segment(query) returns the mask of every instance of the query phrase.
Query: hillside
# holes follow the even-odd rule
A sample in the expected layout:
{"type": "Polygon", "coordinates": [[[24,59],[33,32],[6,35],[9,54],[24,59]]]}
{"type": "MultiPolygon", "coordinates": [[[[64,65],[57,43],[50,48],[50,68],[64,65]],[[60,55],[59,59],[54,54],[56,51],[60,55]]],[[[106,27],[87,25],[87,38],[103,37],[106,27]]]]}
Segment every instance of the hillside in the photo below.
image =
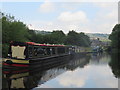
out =
{"type": "Polygon", "coordinates": [[[111,41],[108,39],[109,35],[110,34],[106,34],[96,33],[86,33],[86,35],[88,35],[91,39],[95,39],[98,38],[102,41],[111,41]]]}

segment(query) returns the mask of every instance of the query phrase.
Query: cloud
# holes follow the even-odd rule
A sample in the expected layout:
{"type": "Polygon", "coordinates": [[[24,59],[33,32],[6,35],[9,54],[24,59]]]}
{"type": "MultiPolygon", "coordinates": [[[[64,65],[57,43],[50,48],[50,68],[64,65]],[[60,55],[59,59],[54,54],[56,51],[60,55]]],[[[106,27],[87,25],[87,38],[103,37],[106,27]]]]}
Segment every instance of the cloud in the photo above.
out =
{"type": "Polygon", "coordinates": [[[118,86],[118,79],[114,77],[113,76],[113,75],[109,66],[103,65],[101,67],[101,63],[100,65],[96,65],[90,64],[92,65],[89,65],[81,69],[79,68],[74,71],[75,72],[69,71],[68,71],[62,75],[58,76],[56,80],[59,82],[57,83],[63,86],[63,87],[78,88],[86,88],[87,85],[87,88],[117,88],[118,86]]]}
{"type": "MultiPolygon", "coordinates": [[[[118,2],[120,0],[48,0],[51,2],[118,2]]],[[[0,2],[43,2],[45,0],[1,0],[0,2]]]]}
{"type": "Polygon", "coordinates": [[[77,25],[68,25],[67,29],[68,27],[68,30],[75,30],[79,28],[77,25]]]}
{"type": "Polygon", "coordinates": [[[114,7],[118,7],[118,2],[97,2],[93,4],[96,6],[102,8],[106,8],[107,10],[108,6],[110,8],[114,7]]]}
{"type": "Polygon", "coordinates": [[[104,2],[100,2],[82,3],[70,3],[62,3],[58,4],[58,3],[49,2],[45,1],[40,7],[40,11],[44,13],[48,13],[53,14],[53,13],[49,13],[56,10],[58,10],[54,13],[55,15],[55,17],[51,17],[54,19],[52,21],[52,19],[45,21],[35,21],[35,23],[32,19],[32,24],[31,28],[41,30],[51,31],[54,30],[62,30],[66,33],[67,33],[71,30],[74,30],[78,32],[95,33],[111,33],[112,29],[118,21],[118,10],[117,4],[119,3],[104,2]],[[84,6],[88,3],[90,8],[84,6]],[[90,7],[92,7],[96,8],[94,11],[94,9],[90,7]],[[86,11],[85,7],[89,9],[86,11]],[[71,7],[74,7],[74,9],[69,8],[71,7]],[[95,10],[97,9],[98,10],[96,12],[95,10]],[[67,9],[64,8],[66,7],[67,9]],[[93,16],[92,14],[93,12],[93,16]],[[91,17],[92,15],[92,19],[91,17]],[[96,17],[93,17],[94,16],[96,17]]]}
{"type": "MultiPolygon", "coordinates": [[[[99,7],[99,12],[97,13],[95,19],[94,17],[93,23],[96,23],[96,25],[94,25],[95,27],[92,28],[96,28],[97,32],[110,33],[111,33],[112,29],[115,25],[116,24],[118,23],[118,10],[117,3],[112,3],[108,2],[110,3],[94,3],[94,4],[98,9],[99,7]]],[[[94,26],[92,25],[90,25],[92,26],[94,26]]]]}
{"type": "Polygon", "coordinates": [[[78,2],[80,3],[72,2],[66,2],[64,3],[65,2],[61,3],[61,8],[62,8],[67,11],[71,11],[75,10],[81,6],[82,6],[82,3],[78,2]]]}
{"type": "Polygon", "coordinates": [[[118,2],[120,0],[61,0],[59,1],[70,2],[118,2]]]}
{"type": "Polygon", "coordinates": [[[87,27],[86,29],[87,23],[89,22],[89,18],[88,20],[86,13],[82,11],[73,12],[67,11],[65,12],[61,12],[57,18],[57,22],[55,23],[60,23],[57,25],[60,25],[62,30],[64,30],[65,33],[67,33],[71,30],[76,30],[74,31],[80,32],[89,31],[87,27]]]}
{"type": "Polygon", "coordinates": [[[46,1],[41,5],[40,6],[40,12],[47,13],[49,13],[55,11],[55,7],[54,3],[46,1]]]}
{"type": "Polygon", "coordinates": [[[53,88],[53,86],[47,85],[41,84],[43,85],[38,85],[38,87],[43,88],[53,88]]]}
{"type": "Polygon", "coordinates": [[[109,66],[107,65],[108,66],[104,65],[106,66],[101,65],[103,66],[99,65],[92,65],[92,67],[88,70],[90,70],[89,74],[92,76],[88,76],[92,78],[88,79],[93,81],[94,84],[95,82],[96,87],[99,88],[117,88],[118,86],[118,79],[114,77],[112,72],[109,66]],[[95,74],[92,72],[93,70],[95,73],[95,74]]]}
{"type": "Polygon", "coordinates": [[[59,83],[61,85],[65,87],[79,88],[84,86],[86,82],[86,81],[88,78],[88,74],[85,73],[88,72],[89,68],[89,66],[85,66],[87,67],[84,69],[79,69],[79,68],[74,71],[75,72],[69,71],[68,71],[62,75],[57,78],[57,80],[59,83]]]}
{"type": "Polygon", "coordinates": [[[82,11],[79,11],[77,12],[72,13],[74,12],[63,12],[58,16],[58,20],[65,22],[84,22],[82,23],[87,22],[87,18],[86,14],[82,11]]]}
{"type": "Polygon", "coordinates": [[[77,87],[83,87],[84,86],[86,77],[82,76],[77,73],[72,74],[72,72],[68,72],[66,73],[64,78],[60,77],[62,78],[59,78],[58,83],[59,81],[59,84],[65,87],[72,87],[70,86],[77,87]]]}

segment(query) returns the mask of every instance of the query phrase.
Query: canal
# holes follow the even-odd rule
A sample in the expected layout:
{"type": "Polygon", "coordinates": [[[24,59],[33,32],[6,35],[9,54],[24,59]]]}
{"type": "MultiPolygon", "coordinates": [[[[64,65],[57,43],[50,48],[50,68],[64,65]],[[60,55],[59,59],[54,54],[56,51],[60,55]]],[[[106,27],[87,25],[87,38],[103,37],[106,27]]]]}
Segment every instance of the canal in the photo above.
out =
{"type": "MultiPolygon", "coordinates": [[[[36,90],[39,88],[118,88],[118,79],[120,75],[120,68],[118,68],[119,65],[118,58],[117,54],[110,54],[104,53],[102,54],[91,54],[75,55],[71,57],[64,57],[54,58],[56,59],[52,60],[56,62],[51,64],[46,64],[47,62],[44,62],[39,65],[39,67],[30,69],[10,70],[3,70],[3,79],[2,83],[3,89],[6,88],[27,88],[32,90],[36,90]],[[60,62],[57,62],[58,61],[60,62]]],[[[48,62],[49,63],[50,61],[48,62]]]]}

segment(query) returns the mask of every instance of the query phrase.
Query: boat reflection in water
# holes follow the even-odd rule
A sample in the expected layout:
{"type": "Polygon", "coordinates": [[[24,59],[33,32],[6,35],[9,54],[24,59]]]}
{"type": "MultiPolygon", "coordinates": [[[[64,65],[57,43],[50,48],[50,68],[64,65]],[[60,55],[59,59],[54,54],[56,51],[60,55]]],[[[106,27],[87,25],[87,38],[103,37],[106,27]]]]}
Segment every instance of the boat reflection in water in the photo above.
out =
{"type": "Polygon", "coordinates": [[[3,86],[2,84],[3,88],[2,86],[3,89],[7,88],[5,89],[18,88],[16,89],[21,88],[23,88],[32,89],[38,86],[39,85],[43,84],[48,81],[67,71],[69,70],[72,71],[76,69],[78,67],[82,68],[89,63],[90,57],[90,55],[86,54],[77,54],[75,55],[71,57],[72,56],[67,56],[56,58],[54,58],[50,60],[41,62],[42,63],[38,66],[40,67],[35,68],[34,66],[34,68],[24,69],[13,70],[9,69],[4,69],[3,72],[3,80],[2,82],[3,86]]]}

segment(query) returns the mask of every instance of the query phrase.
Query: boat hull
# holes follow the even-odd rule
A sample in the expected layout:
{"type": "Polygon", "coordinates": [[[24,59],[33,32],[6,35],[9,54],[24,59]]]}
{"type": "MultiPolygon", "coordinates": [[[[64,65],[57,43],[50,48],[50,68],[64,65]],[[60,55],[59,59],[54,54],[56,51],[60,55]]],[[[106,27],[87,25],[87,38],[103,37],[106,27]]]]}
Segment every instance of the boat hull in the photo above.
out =
{"type": "Polygon", "coordinates": [[[59,55],[42,58],[40,58],[25,60],[20,60],[7,58],[3,60],[3,68],[9,68],[13,69],[22,68],[34,68],[32,67],[36,68],[40,66],[49,65],[51,65],[55,63],[59,63],[63,61],[61,60],[65,60],[63,58],[69,59],[67,58],[71,59],[69,58],[73,55],[69,54],[65,54],[63,55],[59,55]]]}

